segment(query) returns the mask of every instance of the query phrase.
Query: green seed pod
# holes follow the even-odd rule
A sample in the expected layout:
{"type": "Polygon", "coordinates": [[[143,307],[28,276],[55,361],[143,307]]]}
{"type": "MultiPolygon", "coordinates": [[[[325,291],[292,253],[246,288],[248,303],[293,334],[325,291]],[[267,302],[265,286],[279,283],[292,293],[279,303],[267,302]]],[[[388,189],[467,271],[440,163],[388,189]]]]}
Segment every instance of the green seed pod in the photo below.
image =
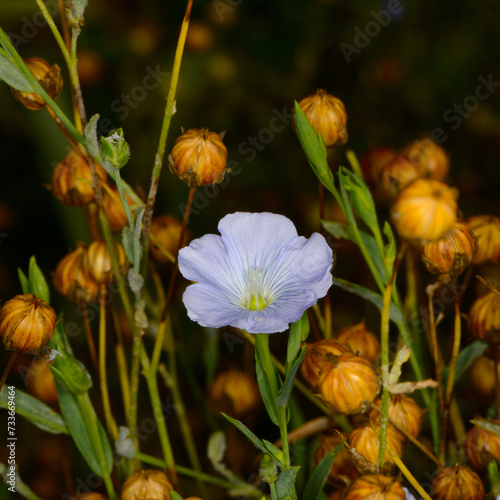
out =
{"type": "Polygon", "coordinates": [[[123,129],[120,128],[113,131],[109,137],[101,137],[101,145],[103,158],[106,164],[106,159],[110,164],[113,169],[120,169],[128,163],[130,156],[130,149],[128,143],[125,141],[124,136],[123,129]]]}

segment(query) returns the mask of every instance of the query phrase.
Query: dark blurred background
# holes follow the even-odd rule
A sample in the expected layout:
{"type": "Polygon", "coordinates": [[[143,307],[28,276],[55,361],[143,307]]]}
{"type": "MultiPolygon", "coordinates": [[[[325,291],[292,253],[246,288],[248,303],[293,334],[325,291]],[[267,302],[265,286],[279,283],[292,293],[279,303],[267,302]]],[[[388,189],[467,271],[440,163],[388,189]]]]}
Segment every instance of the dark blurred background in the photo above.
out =
{"type": "MultiPolygon", "coordinates": [[[[391,0],[387,2],[314,0],[307,2],[272,2],[260,0],[195,0],[177,95],[177,112],[173,118],[167,148],[169,152],[182,127],[227,131],[225,140],[233,170],[223,188],[199,188],[190,222],[193,236],[216,231],[217,221],[226,213],[236,211],[272,211],[292,217],[302,235],[317,230],[317,181],[310,170],[290,124],[292,104],[321,87],[344,101],[348,115],[349,142],[336,154],[335,163],[345,164],[345,148],[352,148],[360,158],[374,144],[400,148],[425,134],[441,128],[447,139],[441,144],[451,156],[450,183],[460,189],[460,207],[465,217],[482,213],[500,214],[500,51],[500,6],[497,0],[473,1],[391,0]],[[473,97],[481,81],[490,81],[480,100],[473,97]]],[[[124,178],[140,191],[147,192],[158,139],[177,39],[185,8],[185,2],[152,0],[90,0],[79,44],[80,75],[88,117],[96,113],[109,120],[106,128],[123,127],[132,152],[131,162],[121,171],[124,178]]],[[[79,242],[91,239],[82,209],[63,207],[43,185],[50,184],[53,167],[67,155],[67,141],[45,111],[28,111],[13,99],[6,85],[0,84],[0,142],[2,151],[0,193],[0,299],[4,302],[20,291],[16,269],[27,269],[29,257],[34,254],[48,278],[60,259],[79,242]]],[[[33,0],[1,0],[0,25],[13,39],[23,57],[37,56],[59,64],[67,83],[65,64],[49,29],[41,25],[33,0]]],[[[166,162],[160,184],[156,213],[170,213],[180,218],[188,187],[169,172],[166,162]]],[[[366,271],[352,261],[349,246],[339,247],[337,273],[361,281],[366,271]]],[[[359,319],[358,312],[345,308],[333,317],[336,329],[359,319]]],[[[67,84],[57,103],[71,115],[70,97],[67,84]]],[[[53,292],[55,305],[69,305],[53,292]]],[[[329,215],[336,213],[329,201],[329,215]]]]}

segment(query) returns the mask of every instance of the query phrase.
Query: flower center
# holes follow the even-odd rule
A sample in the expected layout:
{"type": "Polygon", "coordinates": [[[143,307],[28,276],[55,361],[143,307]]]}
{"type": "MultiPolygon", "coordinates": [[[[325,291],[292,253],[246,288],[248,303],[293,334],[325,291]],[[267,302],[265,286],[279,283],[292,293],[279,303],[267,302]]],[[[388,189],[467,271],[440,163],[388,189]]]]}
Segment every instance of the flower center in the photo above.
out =
{"type": "Polygon", "coordinates": [[[262,272],[258,269],[254,268],[250,268],[247,277],[247,287],[242,306],[249,310],[255,311],[259,311],[264,309],[268,306],[270,302],[267,297],[261,279],[262,272]]]}
{"type": "Polygon", "coordinates": [[[255,296],[251,296],[250,300],[247,306],[249,310],[258,311],[263,309],[268,306],[267,305],[267,304],[263,298],[257,295],[253,295],[255,296]]]}

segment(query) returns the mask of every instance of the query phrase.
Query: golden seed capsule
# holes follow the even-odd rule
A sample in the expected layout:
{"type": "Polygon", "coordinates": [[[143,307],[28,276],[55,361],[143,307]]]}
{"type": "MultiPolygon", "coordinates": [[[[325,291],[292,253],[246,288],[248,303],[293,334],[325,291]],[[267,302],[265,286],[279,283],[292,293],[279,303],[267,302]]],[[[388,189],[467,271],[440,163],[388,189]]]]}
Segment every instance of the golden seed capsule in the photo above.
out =
{"type": "MultiPolygon", "coordinates": [[[[175,258],[181,232],[182,224],[180,220],[170,215],[165,214],[154,217],[151,224],[151,234],[164,249],[169,253],[172,258],[175,258]]],[[[164,264],[172,261],[155,242],[151,241],[150,244],[150,254],[154,261],[164,264]]],[[[187,231],[184,237],[182,246],[186,245],[189,239],[187,231]]]]}
{"type": "Polygon", "coordinates": [[[88,493],[84,493],[78,496],[78,500],[107,500],[106,497],[99,493],[94,492],[90,492],[88,493]]]}
{"type": "Polygon", "coordinates": [[[54,274],[54,284],[58,291],[69,299],[75,302],[90,302],[97,298],[99,290],[99,284],[94,280],[90,274],[88,266],[87,249],[83,246],[79,246],[77,249],[65,256],[59,263],[54,274]]]}
{"type": "MultiPolygon", "coordinates": [[[[374,465],[377,464],[379,449],[379,440],[380,424],[370,419],[363,424],[356,428],[350,433],[349,440],[350,445],[354,448],[369,462],[374,465]]],[[[389,452],[389,445],[392,449],[400,458],[403,453],[403,441],[400,434],[390,423],[387,428],[386,441],[385,463],[391,464],[395,463],[389,452]]]]}
{"type": "Polygon", "coordinates": [[[434,241],[444,237],[453,227],[456,219],[457,207],[456,199],[457,195],[455,190],[440,182],[426,179],[417,179],[401,191],[391,209],[391,218],[398,232],[402,238],[414,240],[434,241]]]}
{"type": "Polygon", "coordinates": [[[405,148],[402,152],[417,168],[422,176],[439,181],[445,180],[449,171],[449,157],[445,150],[437,144],[431,138],[426,137],[415,141],[405,148]]]}
{"type": "MultiPolygon", "coordinates": [[[[63,86],[63,81],[60,72],[60,67],[55,63],[52,67],[48,62],[41,58],[34,57],[34,58],[23,59],[28,68],[41,86],[50,97],[54,100],[60,93],[63,86]]],[[[11,88],[11,91],[16,100],[22,104],[27,108],[33,110],[37,110],[43,108],[46,104],[45,100],[37,93],[33,92],[24,92],[11,88]]]]}
{"type": "Polygon", "coordinates": [[[329,362],[328,355],[337,356],[348,351],[347,347],[339,343],[334,339],[325,339],[312,343],[305,344],[306,350],[304,358],[300,368],[304,379],[314,388],[318,383],[321,371],[325,364],[329,362]]]}
{"type": "MultiPolygon", "coordinates": [[[[466,435],[464,443],[465,451],[473,467],[479,470],[485,469],[491,460],[495,460],[500,462],[500,436],[483,428],[475,425],[466,435]]],[[[489,422],[496,425],[500,425],[500,420],[492,420],[489,422]]]]}
{"type": "Polygon", "coordinates": [[[456,464],[454,467],[444,468],[437,474],[433,481],[431,489],[432,500],[455,500],[459,499],[468,500],[483,500],[484,496],[484,486],[479,476],[469,468],[462,464],[456,464]]]}
{"type": "Polygon", "coordinates": [[[217,375],[210,389],[210,402],[212,407],[216,413],[222,412],[237,416],[241,415],[253,409],[259,404],[260,398],[258,387],[253,377],[247,373],[234,369],[229,369],[217,375]]]}
{"type": "Polygon", "coordinates": [[[31,365],[28,375],[28,389],[31,394],[40,400],[48,404],[55,404],[58,400],[57,391],[53,375],[50,369],[50,363],[43,359],[37,359],[35,364],[31,365]]]}
{"type": "Polygon", "coordinates": [[[397,152],[392,148],[381,146],[375,146],[362,156],[360,162],[366,181],[370,186],[377,182],[385,165],[392,161],[397,156],[397,152]]]}
{"type": "Polygon", "coordinates": [[[469,314],[469,325],[474,335],[479,339],[484,339],[488,341],[497,341],[500,335],[500,298],[494,291],[490,291],[475,300],[472,305],[469,314]]]}
{"type": "Polygon", "coordinates": [[[458,276],[469,266],[477,250],[476,238],[472,229],[469,225],[460,219],[457,219],[451,231],[441,239],[423,244],[420,247],[422,259],[428,270],[433,274],[449,274],[452,276],[458,276]]]}
{"type": "Polygon", "coordinates": [[[205,128],[200,129],[190,129],[183,133],[176,141],[169,159],[170,169],[175,174],[189,186],[193,187],[204,185],[216,184],[222,181],[227,171],[226,167],[227,159],[227,150],[222,141],[222,136],[205,128]]]}
{"type": "MultiPolygon", "coordinates": [[[[126,213],[116,186],[110,186],[103,190],[103,206],[112,232],[120,232],[128,223],[128,221],[126,213]]],[[[131,207],[135,204],[130,197],[126,194],[126,199],[130,207],[131,207]]]]}
{"type": "MultiPolygon", "coordinates": [[[[342,487],[350,484],[359,474],[358,470],[354,462],[350,452],[344,445],[337,454],[329,473],[328,479],[335,485],[339,487],[342,487]]],[[[320,441],[319,445],[315,452],[314,458],[317,465],[329,452],[330,452],[343,443],[341,437],[336,433],[332,435],[322,435],[320,441]]]]}
{"type": "MultiPolygon", "coordinates": [[[[69,206],[83,206],[95,200],[95,194],[92,185],[92,180],[90,168],[86,160],[80,154],[73,150],[71,150],[64,160],[58,164],[53,174],[52,181],[52,190],[57,199],[62,203],[69,206]]],[[[107,175],[104,169],[99,164],[97,167],[97,173],[102,180],[106,179],[107,175]]]]}
{"type": "MultiPolygon", "coordinates": [[[[469,370],[469,380],[474,393],[483,398],[493,398],[496,389],[495,374],[495,362],[486,355],[482,355],[476,359],[469,370]]],[[[497,369],[500,378],[500,365],[497,369]]]]}
{"type": "Polygon", "coordinates": [[[379,474],[366,474],[355,480],[349,488],[343,498],[346,500],[406,500],[406,495],[400,483],[394,478],[379,474]]]}
{"type": "Polygon", "coordinates": [[[500,261],[500,218],[489,215],[481,215],[468,218],[467,222],[471,227],[478,240],[478,248],[477,253],[472,262],[476,264],[480,264],[488,262],[499,263],[500,261]]]}
{"type": "Polygon", "coordinates": [[[346,126],[347,116],[343,102],[339,99],[327,93],[320,88],[316,93],[306,97],[299,102],[299,105],[314,129],[316,133],[320,133],[326,147],[336,147],[344,145],[348,139],[348,135],[346,126]]]}
{"type": "Polygon", "coordinates": [[[350,326],[344,328],[337,333],[336,338],[338,342],[347,346],[353,351],[369,361],[373,364],[377,359],[380,353],[380,343],[376,336],[366,328],[364,318],[360,323],[350,326]]]}
{"type": "Polygon", "coordinates": [[[164,473],[158,470],[144,470],[135,473],[126,480],[122,487],[121,500],[171,500],[171,491],[173,487],[164,473]]]}
{"type": "Polygon", "coordinates": [[[345,353],[338,356],[330,356],[330,361],[324,365],[321,370],[318,385],[319,393],[323,400],[337,412],[349,415],[365,411],[374,400],[378,392],[378,385],[377,376],[369,361],[352,353],[345,353]]]}
{"type": "MultiPolygon", "coordinates": [[[[105,240],[99,240],[93,242],[88,248],[87,253],[88,269],[91,276],[98,284],[108,284],[114,279],[111,259],[105,240]]],[[[122,272],[124,269],[127,261],[124,249],[118,242],[114,241],[114,244],[120,269],[122,272]]]]}
{"type": "Polygon", "coordinates": [[[406,187],[421,176],[421,172],[407,157],[402,154],[397,154],[393,159],[384,165],[375,181],[376,187],[376,193],[377,199],[389,205],[393,202],[402,189],[406,187]]]}
{"type": "MultiPolygon", "coordinates": [[[[396,425],[403,429],[414,437],[418,436],[420,432],[422,420],[425,410],[419,407],[415,401],[410,397],[403,394],[391,395],[390,399],[388,415],[391,423],[396,425]]],[[[372,409],[369,415],[374,421],[380,421],[381,399],[377,399],[372,405],[372,409]]],[[[398,431],[401,439],[405,439],[405,435],[398,431]]]]}
{"type": "Polygon", "coordinates": [[[5,303],[0,310],[0,335],[6,349],[31,354],[38,354],[51,338],[54,331],[57,318],[54,309],[49,306],[45,301],[32,294],[25,294],[16,296],[5,303]]]}

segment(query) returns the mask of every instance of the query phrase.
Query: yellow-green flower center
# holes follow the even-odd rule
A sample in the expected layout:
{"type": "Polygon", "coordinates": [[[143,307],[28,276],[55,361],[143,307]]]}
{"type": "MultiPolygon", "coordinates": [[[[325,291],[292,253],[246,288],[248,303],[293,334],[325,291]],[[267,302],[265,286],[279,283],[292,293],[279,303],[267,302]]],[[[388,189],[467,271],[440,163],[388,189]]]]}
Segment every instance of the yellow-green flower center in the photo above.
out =
{"type": "Polygon", "coordinates": [[[250,300],[247,306],[249,310],[258,311],[263,309],[267,307],[267,303],[266,302],[262,297],[257,295],[253,295],[250,299],[250,300]]]}

